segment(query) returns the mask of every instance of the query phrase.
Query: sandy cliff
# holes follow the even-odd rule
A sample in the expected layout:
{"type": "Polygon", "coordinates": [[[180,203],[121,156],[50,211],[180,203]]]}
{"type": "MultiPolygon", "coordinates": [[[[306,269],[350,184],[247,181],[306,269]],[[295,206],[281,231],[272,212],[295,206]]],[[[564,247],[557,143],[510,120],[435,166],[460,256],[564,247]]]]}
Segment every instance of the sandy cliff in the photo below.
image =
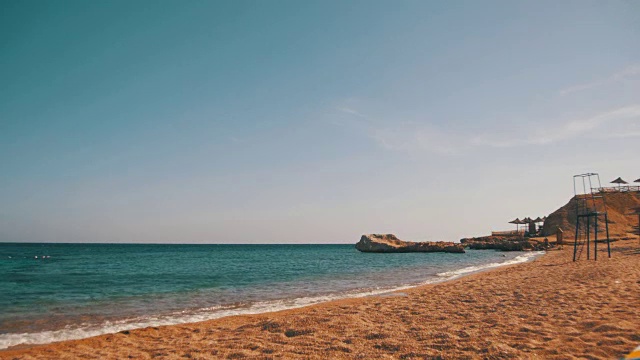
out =
{"type": "MultiPolygon", "coordinates": [[[[620,239],[637,237],[638,216],[633,214],[634,208],[640,207],[640,192],[607,192],[605,194],[609,223],[609,231],[611,239],[620,239]]],[[[564,232],[565,239],[570,239],[575,235],[576,217],[576,207],[579,201],[574,197],[566,204],[548,216],[543,226],[542,236],[549,236],[555,234],[557,228],[561,228],[564,232]]],[[[604,226],[600,229],[604,232],[604,226]]]]}

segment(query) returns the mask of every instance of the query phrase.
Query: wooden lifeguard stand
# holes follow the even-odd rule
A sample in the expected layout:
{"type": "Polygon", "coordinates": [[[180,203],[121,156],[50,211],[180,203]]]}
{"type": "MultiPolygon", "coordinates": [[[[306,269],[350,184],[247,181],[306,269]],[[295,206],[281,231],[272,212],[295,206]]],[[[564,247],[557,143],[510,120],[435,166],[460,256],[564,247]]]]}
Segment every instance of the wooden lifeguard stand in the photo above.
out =
{"type": "Polygon", "coordinates": [[[607,207],[599,176],[597,173],[588,173],[573,176],[574,185],[574,195],[576,202],[576,222],[573,261],[576,261],[580,256],[585,245],[587,250],[587,259],[590,259],[591,236],[593,228],[594,260],[597,260],[598,250],[598,233],[602,231],[598,228],[599,222],[604,221],[606,236],[607,249],[609,259],[611,256],[611,251],[609,235],[607,207]]]}

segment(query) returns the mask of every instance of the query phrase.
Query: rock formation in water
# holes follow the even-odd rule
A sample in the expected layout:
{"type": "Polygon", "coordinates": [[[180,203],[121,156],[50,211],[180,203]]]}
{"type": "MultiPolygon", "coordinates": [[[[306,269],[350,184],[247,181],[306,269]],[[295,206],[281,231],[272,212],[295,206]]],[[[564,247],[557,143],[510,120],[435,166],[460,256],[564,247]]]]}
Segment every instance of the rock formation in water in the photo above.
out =
{"type": "Polygon", "coordinates": [[[460,243],[469,248],[475,250],[484,250],[489,249],[505,251],[518,251],[541,250],[545,250],[545,246],[544,243],[539,241],[525,238],[521,236],[484,236],[486,237],[465,238],[460,240],[460,243]]]}
{"type": "Polygon", "coordinates": [[[392,234],[370,234],[368,235],[362,235],[360,241],[355,245],[356,249],[362,252],[387,253],[427,252],[437,252],[460,253],[465,253],[464,245],[458,243],[448,242],[416,242],[402,241],[392,234]]]}

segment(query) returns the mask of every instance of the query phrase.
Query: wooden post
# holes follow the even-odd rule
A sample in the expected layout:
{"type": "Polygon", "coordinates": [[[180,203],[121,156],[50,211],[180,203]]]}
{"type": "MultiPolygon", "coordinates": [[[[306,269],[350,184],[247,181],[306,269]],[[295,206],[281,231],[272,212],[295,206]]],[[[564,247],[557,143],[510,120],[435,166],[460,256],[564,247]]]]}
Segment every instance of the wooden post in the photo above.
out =
{"type": "Polygon", "coordinates": [[[609,214],[605,213],[605,224],[607,240],[607,243],[608,257],[611,258],[611,254],[610,241],[608,223],[608,215],[609,214]]]}
{"type": "Polygon", "coordinates": [[[586,228],[586,232],[587,240],[586,238],[587,244],[587,260],[590,260],[590,216],[587,216],[586,219],[587,223],[586,228]]]}
{"type": "Polygon", "coordinates": [[[594,260],[597,260],[597,254],[598,248],[597,250],[598,234],[598,216],[597,212],[595,216],[594,237],[594,260]]]}
{"type": "Polygon", "coordinates": [[[573,261],[575,262],[576,260],[577,251],[578,235],[579,227],[580,217],[577,217],[576,222],[575,236],[574,245],[573,261]]]}
{"type": "Polygon", "coordinates": [[[557,228],[556,235],[556,241],[557,245],[563,245],[563,231],[561,228],[557,228]]]}

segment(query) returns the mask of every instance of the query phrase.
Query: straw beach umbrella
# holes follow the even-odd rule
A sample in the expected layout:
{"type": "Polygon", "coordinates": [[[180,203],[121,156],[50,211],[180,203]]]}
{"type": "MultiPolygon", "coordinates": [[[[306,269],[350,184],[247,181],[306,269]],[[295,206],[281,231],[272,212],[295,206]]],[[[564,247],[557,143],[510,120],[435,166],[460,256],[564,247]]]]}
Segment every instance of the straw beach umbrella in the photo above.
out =
{"type": "Polygon", "coordinates": [[[620,178],[622,177],[618,177],[618,178],[612,181],[611,182],[611,183],[618,184],[619,190],[621,186],[623,184],[628,184],[627,182],[622,179],[620,178]]]}
{"type": "Polygon", "coordinates": [[[640,178],[634,181],[636,183],[640,183],[640,178]]]}
{"type": "Polygon", "coordinates": [[[526,229],[530,232],[534,231],[534,229],[532,229],[532,225],[534,227],[536,226],[531,224],[535,221],[529,217],[527,217],[523,219],[523,223],[528,227],[524,228],[526,229]]]}
{"type": "Polygon", "coordinates": [[[522,223],[520,219],[518,218],[515,219],[511,221],[509,221],[509,223],[516,224],[517,230],[517,231],[519,230],[518,225],[522,223]]]}
{"type": "MultiPolygon", "coordinates": [[[[543,223],[545,221],[542,218],[538,217],[534,220],[532,221],[537,224],[539,223],[543,223]]],[[[537,227],[537,230],[541,229],[540,228],[539,224],[537,227]]]]}

